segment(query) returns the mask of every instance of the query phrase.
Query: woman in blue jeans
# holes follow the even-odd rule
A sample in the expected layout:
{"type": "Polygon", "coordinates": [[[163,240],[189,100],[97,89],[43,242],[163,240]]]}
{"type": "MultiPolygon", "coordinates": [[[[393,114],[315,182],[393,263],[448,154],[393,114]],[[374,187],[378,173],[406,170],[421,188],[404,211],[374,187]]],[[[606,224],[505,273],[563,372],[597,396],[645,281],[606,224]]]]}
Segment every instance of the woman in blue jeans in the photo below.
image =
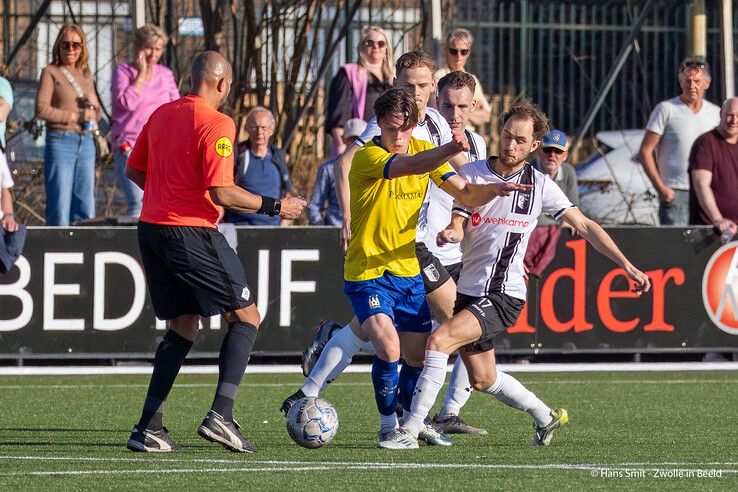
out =
{"type": "Polygon", "coordinates": [[[47,130],[44,169],[47,199],[46,212],[46,224],[53,226],[67,226],[71,223],[95,217],[94,176],[96,152],[92,131],[96,130],[100,115],[100,105],[88,65],[88,54],[86,38],[81,28],[75,25],[67,25],[61,28],[53,47],[51,64],[43,69],[36,98],[36,117],[46,121],[47,130]]]}

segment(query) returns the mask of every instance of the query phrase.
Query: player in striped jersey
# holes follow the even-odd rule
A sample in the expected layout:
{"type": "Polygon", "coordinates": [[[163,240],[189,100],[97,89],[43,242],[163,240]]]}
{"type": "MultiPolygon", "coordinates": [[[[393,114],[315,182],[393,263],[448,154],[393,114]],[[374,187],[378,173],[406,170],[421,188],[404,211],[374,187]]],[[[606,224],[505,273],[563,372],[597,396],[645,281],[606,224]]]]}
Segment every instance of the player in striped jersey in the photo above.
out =
{"type": "MultiPolygon", "coordinates": [[[[431,184],[427,209],[427,231],[423,242],[430,254],[430,260],[420,262],[425,265],[422,272],[426,285],[426,292],[432,292],[436,300],[438,314],[436,320],[439,324],[448,320],[453,312],[453,305],[456,295],[456,287],[462,264],[461,248],[457,242],[438,246],[436,242],[436,235],[450,222],[453,198],[431,184]]],[[[482,136],[466,128],[470,115],[476,106],[474,96],[476,83],[473,76],[463,71],[452,71],[438,81],[438,93],[437,108],[449,125],[452,131],[465,131],[470,149],[465,153],[470,163],[487,157],[486,144],[482,136]]],[[[457,357],[449,379],[448,388],[440,410],[433,420],[440,430],[448,434],[462,434],[487,435],[487,430],[468,425],[460,416],[461,409],[466,403],[471,395],[472,389],[465,366],[461,358],[457,357]]],[[[422,254],[418,248],[419,259],[422,254]]]]}
{"type": "Polygon", "coordinates": [[[548,129],[547,119],[538,107],[528,101],[520,101],[503,116],[500,156],[468,164],[459,171],[467,181],[474,184],[515,183],[529,186],[528,192],[517,191],[508,196],[500,197],[480,207],[468,207],[455,203],[451,224],[438,235],[438,243],[463,243],[463,267],[459,278],[454,316],[431,334],[426,345],[425,365],[416,387],[410,415],[382,447],[398,449],[417,448],[416,436],[444,381],[449,354],[459,349],[475,389],[490,394],[507,405],[528,412],[535,421],[535,434],[531,445],[549,445],[554,430],[569,421],[566,410],[550,408],[513,377],[495,368],[494,338],[517,320],[526,298],[523,259],[528,239],[542,211],[569,224],[598,251],[616,262],[632,280],[632,291],[641,294],[647,292],[650,286],[648,277],[629,262],[605,231],[575,208],[554,182],[526,162],[527,156],[539,147],[541,137],[548,129]]]}

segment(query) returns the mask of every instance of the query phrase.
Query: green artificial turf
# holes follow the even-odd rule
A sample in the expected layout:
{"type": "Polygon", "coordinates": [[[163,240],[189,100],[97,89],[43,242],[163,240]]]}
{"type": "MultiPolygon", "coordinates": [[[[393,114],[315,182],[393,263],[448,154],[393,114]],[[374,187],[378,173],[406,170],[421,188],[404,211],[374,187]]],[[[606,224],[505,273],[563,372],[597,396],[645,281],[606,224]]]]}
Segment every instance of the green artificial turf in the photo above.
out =
{"type": "Polygon", "coordinates": [[[517,374],[518,378],[547,403],[568,409],[571,423],[557,431],[549,448],[531,448],[532,421],[527,414],[507,407],[486,394],[474,393],[461,415],[468,423],[489,429],[488,437],[457,436],[453,448],[423,446],[419,450],[393,451],[376,449],[378,422],[369,374],[349,374],[342,376],[322,395],[336,407],[341,424],[335,440],[320,450],[304,449],[291,442],[278,409],[283,399],[299,387],[303,379],[295,375],[246,375],[234,410],[246,436],[258,446],[256,454],[233,454],[196,436],[196,430],[211,402],[217,376],[181,375],[168,401],[164,422],[174,441],[185,449],[181,452],[162,454],[131,453],[124,446],[131,428],[137,419],[146,389],[148,376],[0,376],[0,490],[104,490],[108,489],[225,490],[510,490],[667,489],[738,490],[738,434],[736,430],[738,374],[732,372],[666,373],[615,373],[517,374]]]}

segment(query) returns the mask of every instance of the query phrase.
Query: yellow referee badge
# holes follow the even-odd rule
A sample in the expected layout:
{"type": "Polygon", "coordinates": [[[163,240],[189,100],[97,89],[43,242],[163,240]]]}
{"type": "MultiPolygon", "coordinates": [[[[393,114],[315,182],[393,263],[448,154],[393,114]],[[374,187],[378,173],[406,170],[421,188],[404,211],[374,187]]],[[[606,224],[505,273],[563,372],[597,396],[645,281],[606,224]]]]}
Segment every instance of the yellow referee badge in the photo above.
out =
{"type": "Polygon", "coordinates": [[[230,157],[233,151],[233,148],[231,140],[228,137],[224,136],[218,139],[215,144],[215,150],[218,155],[225,158],[230,157]]]}

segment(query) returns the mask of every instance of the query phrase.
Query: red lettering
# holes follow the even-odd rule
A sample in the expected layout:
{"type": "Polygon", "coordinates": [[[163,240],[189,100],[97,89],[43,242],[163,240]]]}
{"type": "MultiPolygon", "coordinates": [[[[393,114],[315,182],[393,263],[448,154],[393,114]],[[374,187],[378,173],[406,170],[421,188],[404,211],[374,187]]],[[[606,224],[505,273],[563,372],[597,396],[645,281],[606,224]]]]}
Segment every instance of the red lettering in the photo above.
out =
{"type": "Polygon", "coordinates": [[[665,272],[662,270],[649,271],[645,273],[650,277],[652,286],[651,290],[653,298],[652,313],[652,319],[650,323],[644,326],[644,331],[665,331],[669,332],[674,331],[674,325],[666,322],[664,317],[665,313],[665,297],[664,292],[666,285],[670,279],[674,280],[675,285],[683,285],[686,279],[684,270],[680,268],[671,268],[665,272]]]}
{"type": "Polygon", "coordinates": [[[586,320],[586,251],[587,245],[585,239],[580,239],[566,242],[566,246],[574,250],[574,268],[562,268],[555,271],[546,279],[541,292],[541,314],[543,323],[550,329],[557,333],[563,333],[572,329],[576,332],[591,330],[594,326],[586,320]],[[563,277],[569,277],[573,282],[574,303],[572,320],[561,321],[557,318],[554,308],[554,293],[557,281],[563,277]]]}
{"type": "Polygon", "coordinates": [[[611,309],[611,299],[630,299],[640,297],[636,292],[630,292],[631,284],[624,269],[619,268],[611,271],[602,279],[597,296],[597,305],[600,318],[607,329],[619,333],[627,332],[636,327],[641,318],[637,318],[627,321],[622,321],[616,318],[611,309]],[[628,282],[628,290],[622,291],[614,291],[611,289],[614,279],[620,276],[625,277],[628,282]]]}

